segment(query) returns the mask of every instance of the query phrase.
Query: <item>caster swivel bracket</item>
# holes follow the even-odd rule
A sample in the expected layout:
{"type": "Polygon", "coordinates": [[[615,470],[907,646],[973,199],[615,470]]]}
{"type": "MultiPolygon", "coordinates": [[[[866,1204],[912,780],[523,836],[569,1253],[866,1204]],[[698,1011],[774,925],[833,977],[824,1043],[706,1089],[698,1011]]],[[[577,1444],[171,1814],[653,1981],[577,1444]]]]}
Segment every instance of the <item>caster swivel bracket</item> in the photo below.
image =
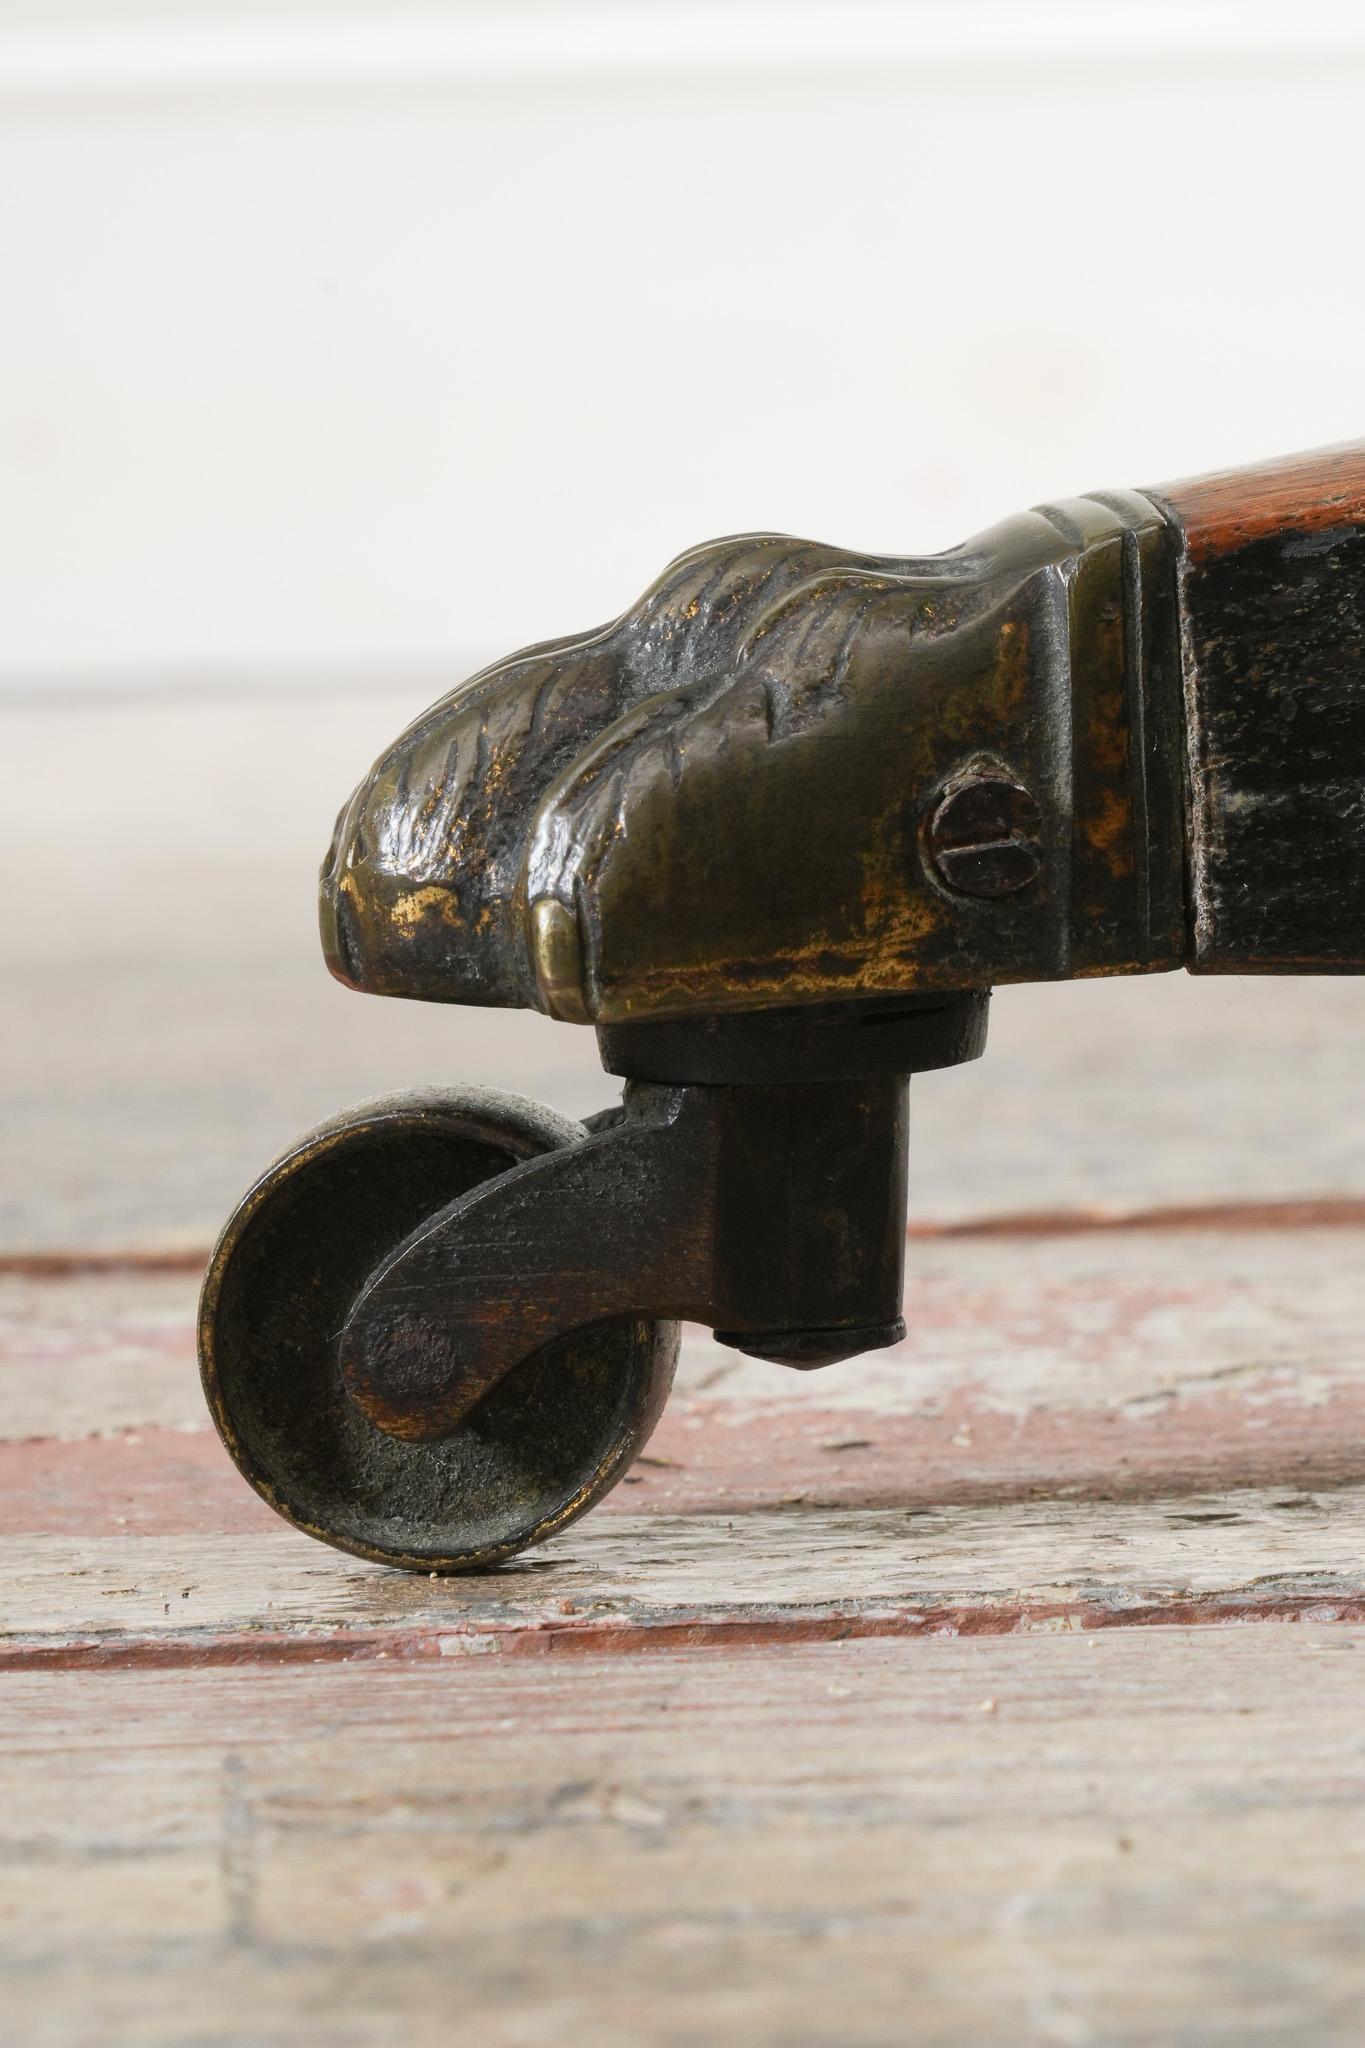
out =
{"type": "Polygon", "coordinates": [[[974,992],[954,998],[708,1019],[700,1025],[645,1025],[602,1032],[604,1062],[627,1076],[623,1107],[578,1144],[525,1162],[455,1200],[421,1225],[381,1263],[355,1303],[340,1339],[341,1370],[351,1398],[375,1426],[406,1441],[431,1441],[454,1431],[514,1365],[568,1331],[624,1314],[702,1322],[738,1350],[808,1370],[901,1339],[908,1075],[976,1058],[984,1047],[988,997],[974,992]]]}

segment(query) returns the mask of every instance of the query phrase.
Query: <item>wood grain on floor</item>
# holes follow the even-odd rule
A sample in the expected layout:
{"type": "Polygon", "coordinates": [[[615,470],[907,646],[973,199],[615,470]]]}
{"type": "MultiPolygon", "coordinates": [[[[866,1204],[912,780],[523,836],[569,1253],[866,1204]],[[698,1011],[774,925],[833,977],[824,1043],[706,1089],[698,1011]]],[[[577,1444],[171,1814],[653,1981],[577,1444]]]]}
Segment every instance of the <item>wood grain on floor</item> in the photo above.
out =
{"type": "Polygon", "coordinates": [[[787,2044],[1018,2043],[1357,2043],[1365,1988],[1365,1750],[1359,1709],[1365,1629],[1305,1626],[842,1643],[551,1661],[469,1657],[426,1667],[12,1675],[0,1691],[8,2038],[87,2043],[418,2044],[787,2044]]]}

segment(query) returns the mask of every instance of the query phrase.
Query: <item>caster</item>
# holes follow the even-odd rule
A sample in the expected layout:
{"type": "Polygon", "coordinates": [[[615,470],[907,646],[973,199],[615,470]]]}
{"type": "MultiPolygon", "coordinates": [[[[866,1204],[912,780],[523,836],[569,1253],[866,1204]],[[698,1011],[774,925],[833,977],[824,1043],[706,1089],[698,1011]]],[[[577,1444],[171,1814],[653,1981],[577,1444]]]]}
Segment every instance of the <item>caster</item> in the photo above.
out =
{"type": "Polygon", "coordinates": [[[765,533],[691,550],[610,627],[535,647],[487,670],[430,709],[379,759],[341,814],[320,882],[322,946],[334,975],[359,991],[452,1003],[531,1008],[596,1029],[605,1069],[626,1082],[620,1108],[579,1126],[509,1098],[471,1093],[395,1098],[322,1127],[269,1169],[229,1221],[204,1286],[200,1355],[212,1414],[243,1474],[289,1520],[362,1557],[438,1572],[491,1563],[563,1526],[611,1487],[648,1437],[672,1376],[678,1320],[698,1320],[736,1348],[804,1370],[896,1341],[901,1332],[908,1076],[978,1055],[991,985],[1164,971],[1365,970],[1365,728],[1357,660],[1365,624],[1365,450],[1344,450],[1147,494],[1112,492],[1037,508],[940,557],[877,559],[765,533]]]}
{"type": "Polygon", "coordinates": [[[199,1345],[206,1396],[221,1437],[244,1477],[287,1521],[353,1554],[414,1570],[452,1572],[495,1563],[567,1525],[617,1483],[648,1440],[673,1380],[680,1318],[706,1322],[734,1347],[805,1369],[899,1340],[904,1237],[907,1074],[977,1056],[985,1040],[985,996],[863,1011],[857,1007],[603,1033],[603,1056],[627,1077],[622,1105],[585,1125],[495,1091],[415,1093],[365,1105],[307,1135],[269,1168],[231,1217],[211,1259],[200,1306],[199,1345]],[[660,1062],[682,1082],[650,1079],[660,1062]]]}
{"type": "Polygon", "coordinates": [[[220,1434],[242,1474],[272,1507],[301,1529],[358,1556],[414,1570],[452,1572],[497,1562],[573,1521],[613,1486],[649,1438],[669,1391],[677,1352],[676,1325],[627,1317],[605,1320],[526,1356],[457,1428],[435,1440],[409,1441],[374,1426],[350,1397],[341,1378],[335,1337],[369,1275],[422,1220],[510,1169],[584,1140],[582,1125],[494,1090],[401,1095],[363,1105],[311,1132],[273,1163],[232,1215],[213,1254],[201,1299],[200,1352],[205,1391],[220,1434]]]}

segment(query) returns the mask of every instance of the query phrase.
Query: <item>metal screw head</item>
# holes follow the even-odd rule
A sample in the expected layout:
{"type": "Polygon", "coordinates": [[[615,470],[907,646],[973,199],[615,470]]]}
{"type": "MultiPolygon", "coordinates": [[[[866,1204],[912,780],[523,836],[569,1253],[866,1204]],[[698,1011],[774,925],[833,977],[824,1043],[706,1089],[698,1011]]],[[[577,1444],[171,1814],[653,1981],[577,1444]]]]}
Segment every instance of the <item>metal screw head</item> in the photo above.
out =
{"type": "Polygon", "coordinates": [[[1031,792],[999,769],[970,770],[943,792],[927,827],[927,849],[940,879],[956,893],[983,898],[999,898],[1022,889],[1035,879],[1042,867],[1042,812],[1031,792]]]}

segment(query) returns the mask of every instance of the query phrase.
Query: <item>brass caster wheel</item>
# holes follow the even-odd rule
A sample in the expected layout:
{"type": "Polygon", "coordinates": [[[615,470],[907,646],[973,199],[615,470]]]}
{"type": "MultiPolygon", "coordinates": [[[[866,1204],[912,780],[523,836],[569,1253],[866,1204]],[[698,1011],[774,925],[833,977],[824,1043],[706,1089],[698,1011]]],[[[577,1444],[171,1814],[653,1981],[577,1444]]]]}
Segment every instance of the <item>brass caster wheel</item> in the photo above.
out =
{"type": "Polygon", "coordinates": [[[212,1256],[200,1304],[199,1347],[204,1389],[220,1436],[244,1477],[286,1520],[344,1551],[411,1571],[454,1572],[495,1563],[567,1525],[613,1487],[647,1441],[669,1391],[677,1353],[677,1324],[620,1316],[569,1333],[526,1355],[446,1434],[412,1442],[375,1425],[354,1401],[343,1379],[337,1341],[353,1305],[377,1267],[428,1218],[482,1183],[531,1158],[584,1143],[584,1126],[524,1100],[492,1091],[408,1093],[365,1104],[315,1130],[284,1153],[251,1189],[230,1219],[212,1256]]]}

